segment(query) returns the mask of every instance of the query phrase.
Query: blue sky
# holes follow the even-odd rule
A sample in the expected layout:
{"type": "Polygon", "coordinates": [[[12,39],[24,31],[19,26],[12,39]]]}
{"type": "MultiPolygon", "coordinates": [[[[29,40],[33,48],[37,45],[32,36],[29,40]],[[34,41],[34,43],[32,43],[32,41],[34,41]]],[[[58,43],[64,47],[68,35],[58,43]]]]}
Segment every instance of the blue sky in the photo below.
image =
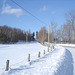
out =
{"type": "Polygon", "coordinates": [[[41,20],[48,24],[48,25],[46,25],[37,20],[29,14],[22,9],[16,5],[10,0],[0,0],[0,24],[1,26],[5,25],[15,28],[13,27],[19,28],[25,31],[30,30],[31,32],[35,31],[34,32],[38,30],[38,31],[42,28],[40,27],[46,26],[47,29],[48,27],[49,24],[50,26],[51,21],[55,21],[56,22],[58,26],[60,26],[65,23],[65,14],[70,11],[75,9],[75,0],[13,0],[30,12],[41,20]]]}

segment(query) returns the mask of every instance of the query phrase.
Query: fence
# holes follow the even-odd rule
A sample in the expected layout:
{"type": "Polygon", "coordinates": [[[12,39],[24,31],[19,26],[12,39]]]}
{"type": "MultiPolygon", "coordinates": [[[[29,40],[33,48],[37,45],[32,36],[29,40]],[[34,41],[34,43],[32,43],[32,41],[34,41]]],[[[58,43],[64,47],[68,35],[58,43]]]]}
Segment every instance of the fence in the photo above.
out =
{"type": "MultiPolygon", "coordinates": [[[[54,49],[54,45],[53,44],[50,48],[48,45],[48,51],[44,50],[43,49],[43,53],[42,53],[39,51],[36,59],[41,57],[41,54],[45,55],[46,54],[54,49]]],[[[10,65],[8,64],[10,64],[10,60],[7,60],[6,63],[5,71],[8,71],[9,70],[9,66],[11,66],[15,65],[24,61],[24,60],[21,61],[17,63],[10,65]]],[[[30,62],[32,60],[31,55],[32,54],[28,54],[28,56],[27,61],[30,62]]],[[[2,69],[1,67],[0,69],[2,69]]]]}

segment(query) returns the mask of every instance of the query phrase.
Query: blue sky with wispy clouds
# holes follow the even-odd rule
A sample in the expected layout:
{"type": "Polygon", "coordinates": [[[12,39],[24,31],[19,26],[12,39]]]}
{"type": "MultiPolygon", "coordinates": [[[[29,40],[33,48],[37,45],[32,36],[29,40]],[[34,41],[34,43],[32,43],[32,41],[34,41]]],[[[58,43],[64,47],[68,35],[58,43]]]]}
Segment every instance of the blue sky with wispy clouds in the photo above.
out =
{"type": "Polygon", "coordinates": [[[75,9],[75,0],[13,0],[30,12],[41,20],[48,24],[48,25],[46,25],[42,23],[33,17],[22,9],[16,5],[10,0],[0,0],[0,24],[1,26],[6,25],[7,25],[14,28],[14,27],[19,28],[26,31],[26,30],[30,30],[31,32],[35,31],[34,32],[38,30],[40,30],[41,27],[46,26],[47,29],[48,27],[49,24],[50,26],[51,21],[55,21],[60,27],[64,22],[65,24],[65,14],[70,11],[75,9]]]}

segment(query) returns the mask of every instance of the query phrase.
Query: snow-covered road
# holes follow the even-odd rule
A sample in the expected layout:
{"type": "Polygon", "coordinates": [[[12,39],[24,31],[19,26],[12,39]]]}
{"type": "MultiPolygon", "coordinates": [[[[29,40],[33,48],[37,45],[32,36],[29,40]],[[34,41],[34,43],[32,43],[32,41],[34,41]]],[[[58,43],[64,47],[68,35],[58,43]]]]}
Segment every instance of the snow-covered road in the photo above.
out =
{"type": "Polygon", "coordinates": [[[73,47],[64,47],[71,52],[73,60],[73,75],[75,75],[75,48],[73,47]]]}

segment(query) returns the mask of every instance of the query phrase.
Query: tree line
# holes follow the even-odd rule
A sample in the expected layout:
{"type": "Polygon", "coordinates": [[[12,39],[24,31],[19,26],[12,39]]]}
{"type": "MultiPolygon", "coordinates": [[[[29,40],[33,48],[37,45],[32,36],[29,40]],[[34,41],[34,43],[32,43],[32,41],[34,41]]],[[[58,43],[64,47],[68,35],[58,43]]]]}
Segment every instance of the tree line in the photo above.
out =
{"type": "MultiPolygon", "coordinates": [[[[51,21],[50,28],[50,35],[49,33],[50,42],[52,43],[56,42],[59,43],[63,42],[61,43],[75,43],[75,10],[73,10],[71,11],[66,13],[65,16],[65,20],[66,18],[65,23],[63,23],[59,28],[59,26],[55,21],[51,21]]],[[[2,43],[9,42],[18,42],[19,40],[28,41],[34,41],[35,40],[34,36],[35,36],[34,32],[32,33],[29,31],[27,31],[27,32],[20,29],[8,27],[9,26],[3,25],[5,26],[0,26],[0,42],[4,42],[2,43]]],[[[47,27],[42,27],[39,32],[36,32],[36,37],[39,43],[40,42],[41,43],[48,42],[48,32],[46,28],[47,27]]]]}
{"type": "MultiPolygon", "coordinates": [[[[55,42],[60,43],[75,43],[75,10],[74,10],[67,12],[65,15],[65,20],[66,18],[65,23],[63,23],[59,28],[59,25],[54,21],[51,22],[50,27],[50,36],[49,34],[50,38],[50,42],[53,43],[55,42]]],[[[38,33],[38,41],[42,43],[47,42],[48,42],[48,32],[46,28],[47,27],[42,27],[38,33]]]]}
{"type": "Polygon", "coordinates": [[[34,36],[35,36],[34,32],[32,33],[29,31],[24,31],[20,29],[16,28],[12,28],[5,25],[4,26],[0,26],[0,43],[5,43],[9,42],[7,43],[14,42],[18,42],[19,40],[24,41],[34,41],[35,40],[34,36]]]}

